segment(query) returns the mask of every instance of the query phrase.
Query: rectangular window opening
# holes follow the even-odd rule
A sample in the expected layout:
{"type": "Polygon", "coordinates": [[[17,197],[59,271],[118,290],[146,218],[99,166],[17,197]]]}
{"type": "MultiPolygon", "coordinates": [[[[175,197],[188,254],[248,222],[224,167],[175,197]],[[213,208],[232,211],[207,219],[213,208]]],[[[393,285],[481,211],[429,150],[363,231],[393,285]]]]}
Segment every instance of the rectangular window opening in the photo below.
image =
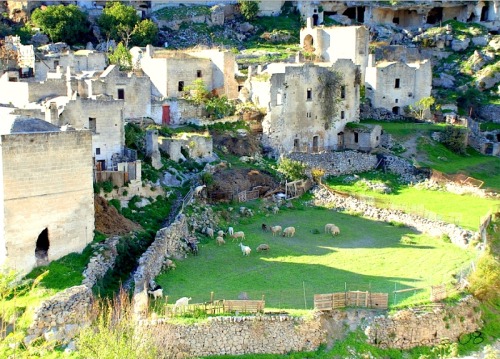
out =
{"type": "Polygon", "coordinates": [[[101,152],[100,148],[96,148],[96,155],[100,155],[101,153],[101,152]]]}
{"type": "Polygon", "coordinates": [[[125,99],[125,90],[123,89],[118,89],[117,93],[118,97],[118,99],[123,100],[125,99]]]}
{"type": "Polygon", "coordinates": [[[345,111],[341,111],[341,119],[345,119],[345,111]]]}
{"type": "Polygon", "coordinates": [[[401,79],[397,78],[395,80],[395,88],[400,88],[400,80],[401,79]]]}
{"type": "Polygon", "coordinates": [[[359,136],[357,132],[354,132],[354,142],[357,143],[358,143],[359,139],[359,136]]]}
{"type": "Polygon", "coordinates": [[[96,118],[93,118],[89,117],[89,129],[94,133],[96,133],[96,118]]]}
{"type": "Polygon", "coordinates": [[[184,91],[184,81],[179,81],[178,84],[178,91],[184,91]]]}
{"type": "Polygon", "coordinates": [[[202,71],[201,70],[197,70],[197,78],[201,78],[202,76],[202,71]]]}
{"type": "Polygon", "coordinates": [[[312,89],[308,88],[310,89],[307,89],[307,99],[308,101],[312,100],[312,89]]]}
{"type": "Polygon", "coordinates": [[[345,99],[345,86],[341,86],[340,93],[340,95],[341,99],[345,99]]]}

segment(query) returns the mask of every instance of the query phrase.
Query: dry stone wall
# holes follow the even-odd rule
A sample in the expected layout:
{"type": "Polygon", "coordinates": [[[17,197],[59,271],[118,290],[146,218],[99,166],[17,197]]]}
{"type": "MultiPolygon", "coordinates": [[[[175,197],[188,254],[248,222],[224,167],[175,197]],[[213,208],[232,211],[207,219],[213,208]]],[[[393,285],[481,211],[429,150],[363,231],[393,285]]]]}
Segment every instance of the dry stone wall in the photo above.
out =
{"type": "Polygon", "coordinates": [[[116,247],[121,237],[112,237],[107,239],[102,243],[95,245],[93,256],[90,258],[89,263],[83,273],[83,278],[82,285],[84,285],[91,289],[97,282],[99,280],[103,278],[107,271],[113,267],[118,254],[116,247]]]}
{"type": "Polygon", "coordinates": [[[377,316],[373,320],[367,327],[365,331],[369,342],[378,346],[402,349],[407,349],[419,346],[434,346],[440,344],[445,338],[456,343],[462,334],[471,333],[479,329],[481,325],[481,312],[479,308],[479,302],[471,296],[469,296],[460,301],[457,305],[450,307],[438,308],[431,312],[420,313],[415,310],[404,310],[390,316],[377,316]]]}
{"type": "Polygon", "coordinates": [[[362,216],[385,222],[397,222],[413,228],[424,233],[439,237],[446,234],[454,244],[462,247],[466,247],[476,234],[471,231],[463,229],[453,224],[449,224],[442,221],[434,221],[414,215],[398,210],[379,208],[370,205],[362,201],[352,197],[341,196],[328,190],[323,187],[316,187],[313,191],[315,197],[314,204],[323,206],[332,207],[337,210],[361,213],[362,216]]]}
{"type": "Polygon", "coordinates": [[[93,302],[93,295],[91,289],[86,286],[82,285],[69,288],[57,294],[48,300],[44,301],[36,310],[34,316],[33,321],[24,340],[27,345],[37,337],[42,336],[48,341],[65,341],[74,338],[82,326],[88,323],[88,314],[93,302]]]}
{"type": "Polygon", "coordinates": [[[164,320],[141,321],[139,328],[152,333],[158,350],[163,358],[189,358],[210,355],[238,355],[250,353],[269,353],[282,354],[292,351],[308,351],[315,350],[321,343],[325,341],[326,335],[318,318],[307,320],[300,318],[294,318],[287,315],[275,315],[271,316],[223,317],[214,317],[205,322],[192,325],[182,325],[169,323],[164,320]]]}
{"type": "Polygon", "coordinates": [[[311,154],[295,152],[287,155],[290,159],[303,162],[310,168],[321,168],[325,171],[325,175],[339,175],[363,172],[371,170],[375,168],[377,164],[377,156],[355,151],[345,151],[343,152],[329,152],[318,154],[311,154]]]}

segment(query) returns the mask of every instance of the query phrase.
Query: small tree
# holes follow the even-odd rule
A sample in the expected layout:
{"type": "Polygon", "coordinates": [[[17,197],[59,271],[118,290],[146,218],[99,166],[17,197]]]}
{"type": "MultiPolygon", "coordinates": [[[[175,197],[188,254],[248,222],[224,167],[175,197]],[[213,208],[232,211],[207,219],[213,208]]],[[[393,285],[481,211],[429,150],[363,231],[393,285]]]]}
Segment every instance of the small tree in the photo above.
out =
{"type": "Polygon", "coordinates": [[[434,105],[435,101],[434,97],[430,96],[429,97],[425,97],[419,100],[412,105],[408,105],[407,112],[414,117],[420,120],[424,120],[429,109],[434,105]]]}
{"type": "Polygon", "coordinates": [[[128,48],[129,42],[132,36],[134,30],[140,19],[133,7],[125,5],[119,2],[110,2],[103,10],[102,14],[98,19],[98,23],[108,40],[111,39],[124,42],[125,47],[128,48]]]}
{"type": "Polygon", "coordinates": [[[288,179],[293,181],[306,178],[306,165],[301,162],[292,160],[282,156],[278,165],[277,171],[281,173],[288,179]]]}
{"type": "Polygon", "coordinates": [[[114,64],[119,65],[120,70],[127,70],[131,69],[132,65],[132,57],[130,53],[125,46],[124,46],[122,42],[120,42],[115,49],[112,54],[109,55],[109,60],[111,64],[114,64]]]}
{"type": "Polygon", "coordinates": [[[32,22],[38,27],[40,27],[43,32],[49,36],[52,42],[62,41],[69,44],[84,43],[90,33],[90,28],[86,13],[82,12],[78,6],[74,5],[58,5],[56,6],[48,6],[44,9],[39,8],[34,10],[31,17],[32,22]]]}
{"type": "Polygon", "coordinates": [[[193,81],[192,85],[186,86],[185,89],[189,94],[185,98],[191,101],[198,105],[204,104],[208,98],[210,93],[207,88],[205,82],[201,79],[197,79],[193,81]]]}
{"type": "Polygon", "coordinates": [[[153,21],[149,20],[144,20],[135,25],[135,26],[131,36],[131,46],[144,46],[155,43],[158,32],[158,26],[153,21]]]}
{"type": "Polygon", "coordinates": [[[241,13],[244,18],[249,21],[254,20],[257,15],[259,11],[259,1],[245,0],[239,0],[238,2],[240,10],[241,13]]]}
{"type": "Polygon", "coordinates": [[[467,132],[466,129],[456,126],[447,126],[441,136],[441,142],[448,148],[454,152],[464,155],[466,152],[467,141],[466,143],[467,132]]]}

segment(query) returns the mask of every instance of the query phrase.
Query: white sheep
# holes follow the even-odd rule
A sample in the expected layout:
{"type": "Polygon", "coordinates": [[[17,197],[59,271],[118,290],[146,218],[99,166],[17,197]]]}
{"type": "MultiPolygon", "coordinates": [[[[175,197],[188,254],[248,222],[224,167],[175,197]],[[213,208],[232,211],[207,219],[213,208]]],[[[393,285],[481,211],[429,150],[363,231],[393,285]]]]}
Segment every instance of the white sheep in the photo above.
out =
{"type": "Polygon", "coordinates": [[[193,298],[189,297],[181,297],[183,298],[178,299],[174,305],[173,311],[186,311],[187,308],[190,300],[193,298]]]}
{"type": "Polygon", "coordinates": [[[247,246],[243,245],[243,243],[240,243],[239,245],[241,249],[244,256],[246,256],[250,255],[251,251],[251,248],[247,246]]]}
{"type": "Polygon", "coordinates": [[[274,214],[278,214],[279,212],[279,208],[276,206],[275,205],[272,209],[272,213],[274,214]]]}
{"type": "Polygon", "coordinates": [[[222,236],[218,236],[216,239],[216,243],[220,246],[220,245],[225,244],[225,242],[222,236]]]}
{"type": "Polygon", "coordinates": [[[324,233],[331,233],[331,228],[336,225],[333,225],[335,224],[329,223],[325,225],[324,229],[324,233]]]}
{"type": "Polygon", "coordinates": [[[340,230],[337,226],[333,225],[331,228],[331,232],[332,236],[338,235],[340,234],[340,230]]]}
{"type": "Polygon", "coordinates": [[[234,232],[232,236],[231,236],[234,242],[235,239],[239,239],[241,241],[245,239],[245,233],[242,231],[237,231],[239,232],[234,232]]]}
{"type": "Polygon", "coordinates": [[[293,237],[295,233],[295,228],[293,227],[286,227],[283,231],[283,237],[293,237]]]}
{"type": "Polygon", "coordinates": [[[280,235],[282,230],[282,227],[280,226],[273,226],[272,225],[271,230],[273,236],[278,235],[280,235]]]}
{"type": "Polygon", "coordinates": [[[223,237],[225,234],[223,230],[219,230],[217,233],[218,238],[219,237],[223,237]]]}
{"type": "Polygon", "coordinates": [[[271,247],[267,244],[261,244],[256,248],[257,252],[266,251],[268,251],[270,248],[271,247]]]}
{"type": "Polygon", "coordinates": [[[196,197],[200,197],[201,193],[202,192],[205,187],[206,189],[206,185],[205,184],[203,185],[197,186],[194,190],[194,196],[196,197]]]}
{"type": "Polygon", "coordinates": [[[155,300],[163,297],[163,293],[162,288],[158,288],[160,289],[152,290],[148,290],[148,294],[151,294],[155,300]]]}
{"type": "Polygon", "coordinates": [[[228,233],[231,237],[233,235],[234,231],[233,227],[229,227],[228,229],[228,233]]]}
{"type": "Polygon", "coordinates": [[[207,227],[205,231],[206,235],[211,238],[213,239],[214,237],[214,230],[212,228],[208,227],[207,227]]]}

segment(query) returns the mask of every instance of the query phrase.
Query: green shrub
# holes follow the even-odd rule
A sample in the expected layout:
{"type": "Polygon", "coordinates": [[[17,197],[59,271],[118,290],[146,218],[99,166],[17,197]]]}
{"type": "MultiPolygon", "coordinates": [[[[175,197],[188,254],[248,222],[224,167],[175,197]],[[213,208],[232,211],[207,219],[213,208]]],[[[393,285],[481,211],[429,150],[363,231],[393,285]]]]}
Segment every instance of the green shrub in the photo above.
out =
{"type": "Polygon", "coordinates": [[[466,129],[460,127],[454,126],[447,126],[441,136],[441,142],[448,148],[454,152],[462,155],[466,154],[467,133],[466,129]]]}
{"type": "Polygon", "coordinates": [[[306,178],[306,165],[301,162],[292,160],[285,157],[282,157],[278,165],[278,172],[282,173],[286,178],[293,181],[306,178]]]}
{"type": "Polygon", "coordinates": [[[111,199],[108,203],[117,209],[118,212],[121,213],[121,204],[119,200],[117,199],[111,199]]]}
{"type": "Polygon", "coordinates": [[[491,253],[485,252],[476,265],[476,270],[469,276],[470,288],[471,292],[479,299],[492,302],[496,300],[500,300],[500,263],[491,253]]]}

